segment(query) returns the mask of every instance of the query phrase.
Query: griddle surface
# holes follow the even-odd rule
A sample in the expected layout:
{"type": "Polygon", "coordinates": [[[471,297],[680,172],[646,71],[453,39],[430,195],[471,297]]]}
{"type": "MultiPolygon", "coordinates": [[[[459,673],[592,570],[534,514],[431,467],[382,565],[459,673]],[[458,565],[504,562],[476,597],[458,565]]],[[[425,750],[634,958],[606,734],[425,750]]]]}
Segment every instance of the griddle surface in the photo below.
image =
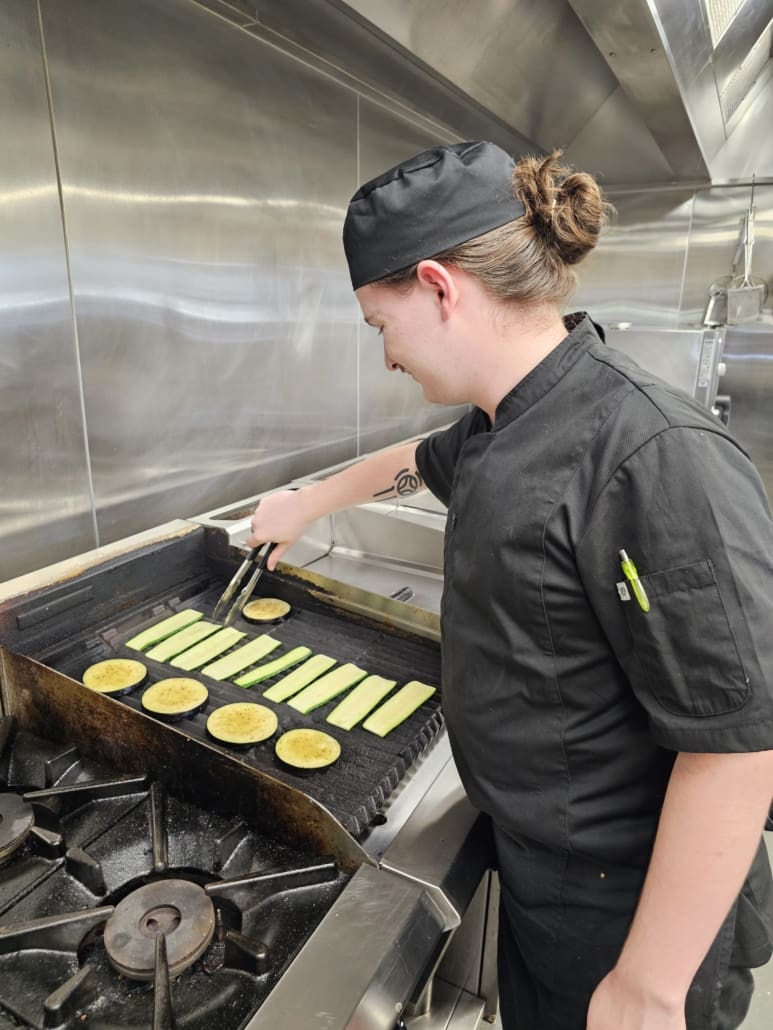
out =
{"type": "MultiPolygon", "coordinates": [[[[190,675],[206,685],[210,694],[205,710],[176,724],[179,729],[304,792],[323,804],[356,838],[362,835],[410,766],[431,741],[442,725],[439,691],[412,716],[383,739],[357,727],[344,731],[324,721],[340,697],[305,716],[284,703],[271,703],[262,694],[286,672],[247,689],[195,672],[185,673],[167,663],[159,663],[124,645],[137,632],[180,610],[193,607],[209,619],[225,583],[214,583],[192,588],[190,593],[135,610],[108,626],[96,627],[41,658],[45,663],[79,681],[88,665],[112,656],[129,657],[145,661],[150,677],[142,688],[116,699],[142,712],[141,697],[148,684],[171,676],[190,675]],[[282,764],[274,754],[275,738],[245,750],[224,745],[207,735],[206,720],[215,707],[237,701],[256,701],[273,709],[279,718],[279,734],[301,726],[322,729],[341,742],[341,758],[328,769],[300,773],[282,764]]],[[[276,623],[255,624],[238,617],[233,625],[247,634],[231,650],[266,632],[283,644],[258,664],[264,664],[299,644],[334,658],[339,665],[349,661],[368,671],[397,681],[397,687],[414,678],[440,688],[440,662],[438,646],[338,610],[317,600],[292,577],[266,572],[254,596],[280,597],[292,605],[291,615],[276,623]]]]}

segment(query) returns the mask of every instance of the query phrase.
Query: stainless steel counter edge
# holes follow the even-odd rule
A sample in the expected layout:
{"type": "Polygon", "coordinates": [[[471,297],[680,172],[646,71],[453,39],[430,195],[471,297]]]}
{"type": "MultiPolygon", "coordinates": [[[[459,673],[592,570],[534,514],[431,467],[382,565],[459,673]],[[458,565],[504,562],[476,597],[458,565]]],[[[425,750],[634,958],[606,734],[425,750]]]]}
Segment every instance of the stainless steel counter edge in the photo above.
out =
{"type": "Polygon", "coordinates": [[[432,782],[383,854],[379,867],[421,884],[432,893],[449,922],[461,919],[486,871],[492,866],[493,844],[488,820],[472,806],[465,793],[452,758],[448,762],[432,782]]]}
{"type": "Polygon", "coordinates": [[[362,865],[244,1030],[346,1030],[392,1030],[424,971],[433,964],[447,937],[446,919],[429,893],[418,884],[380,869],[362,865]]]}

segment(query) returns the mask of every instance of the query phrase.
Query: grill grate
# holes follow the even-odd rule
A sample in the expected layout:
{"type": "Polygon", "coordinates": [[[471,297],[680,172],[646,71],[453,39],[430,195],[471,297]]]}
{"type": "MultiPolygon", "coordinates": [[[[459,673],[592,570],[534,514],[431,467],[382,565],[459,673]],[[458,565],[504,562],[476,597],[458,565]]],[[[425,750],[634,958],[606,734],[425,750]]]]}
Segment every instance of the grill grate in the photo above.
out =
{"type": "MultiPolygon", "coordinates": [[[[355,838],[361,838],[409,767],[424,750],[442,726],[439,692],[383,740],[358,727],[348,732],[324,722],[339,698],[305,716],[285,704],[272,704],[262,694],[283,674],[247,689],[194,672],[189,674],[207,685],[210,698],[206,710],[177,725],[189,735],[236,757],[241,761],[299,789],[324,805],[355,838]],[[310,772],[296,772],[282,765],[275,757],[273,739],[243,751],[214,742],[206,733],[206,720],[211,711],[222,704],[249,699],[272,707],[279,719],[279,733],[302,726],[323,729],[342,743],[342,756],[331,768],[310,772]]],[[[266,632],[284,645],[263,661],[268,661],[292,647],[305,644],[315,653],[326,653],[340,663],[353,662],[369,672],[397,680],[398,687],[411,678],[440,687],[439,649],[434,644],[403,635],[349,613],[341,613],[316,600],[305,587],[286,575],[266,573],[260,582],[258,596],[276,596],[291,603],[291,615],[277,624],[255,625],[239,619],[235,624],[248,634],[233,649],[266,632]]],[[[94,628],[45,654],[43,662],[79,681],[89,664],[113,656],[139,658],[139,653],[125,648],[124,642],[141,629],[182,608],[192,607],[210,616],[223,586],[216,583],[185,598],[173,597],[166,604],[166,611],[159,612],[159,608],[134,610],[107,626],[94,628]]],[[[144,658],[151,682],[181,674],[180,669],[144,658]]],[[[118,699],[141,712],[142,690],[118,699]]]]}

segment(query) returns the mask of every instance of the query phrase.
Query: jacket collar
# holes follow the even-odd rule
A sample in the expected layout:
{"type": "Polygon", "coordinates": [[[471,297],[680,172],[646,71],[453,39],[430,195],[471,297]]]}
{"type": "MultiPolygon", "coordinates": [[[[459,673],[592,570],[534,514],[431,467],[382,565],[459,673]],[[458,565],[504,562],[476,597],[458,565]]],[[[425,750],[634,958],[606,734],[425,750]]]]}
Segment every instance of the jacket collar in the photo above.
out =
{"type": "Polygon", "coordinates": [[[590,347],[604,341],[603,329],[592,321],[587,313],[581,312],[564,316],[564,323],[568,335],[526,376],[502,398],[496,410],[493,431],[498,430],[509,424],[543,397],[560,381],[590,347]]]}

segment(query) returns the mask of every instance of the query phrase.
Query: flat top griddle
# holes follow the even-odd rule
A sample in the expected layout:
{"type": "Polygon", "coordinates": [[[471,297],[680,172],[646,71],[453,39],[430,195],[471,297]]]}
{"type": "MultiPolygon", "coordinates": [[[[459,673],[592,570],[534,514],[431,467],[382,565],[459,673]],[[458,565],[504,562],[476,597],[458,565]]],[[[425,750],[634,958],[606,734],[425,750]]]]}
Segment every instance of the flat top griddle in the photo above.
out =
{"type": "MultiPolygon", "coordinates": [[[[79,681],[88,665],[110,657],[130,657],[144,661],[149,671],[148,683],[134,692],[116,700],[144,713],[140,700],[146,685],[171,676],[189,675],[208,686],[209,699],[205,710],[176,724],[184,732],[304,792],[323,804],[356,839],[362,837],[410,766],[442,727],[439,691],[399,727],[382,739],[358,727],[346,732],[324,721],[340,697],[305,716],[284,703],[274,704],[262,695],[283,673],[247,689],[203,675],[199,670],[186,674],[168,664],[154,661],[124,645],[137,632],[184,608],[195,608],[209,618],[224,586],[202,578],[165,600],[134,608],[104,625],[93,626],[36,656],[41,661],[79,681]],[[282,764],[274,754],[275,738],[247,749],[225,746],[208,735],[205,720],[215,707],[237,701],[256,701],[273,709],[279,718],[279,734],[298,727],[322,728],[341,743],[341,758],[328,769],[300,773],[282,764]]],[[[340,664],[352,662],[371,673],[397,680],[397,687],[414,678],[440,688],[440,661],[438,645],[390,629],[317,600],[304,582],[285,574],[265,572],[254,595],[283,598],[293,607],[288,617],[277,622],[257,625],[238,617],[233,625],[247,634],[234,648],[266,632],[283,644],[263,660],[268,661],[301,644],[309,647],[313,653],[326,653],[340,664]]]]}

